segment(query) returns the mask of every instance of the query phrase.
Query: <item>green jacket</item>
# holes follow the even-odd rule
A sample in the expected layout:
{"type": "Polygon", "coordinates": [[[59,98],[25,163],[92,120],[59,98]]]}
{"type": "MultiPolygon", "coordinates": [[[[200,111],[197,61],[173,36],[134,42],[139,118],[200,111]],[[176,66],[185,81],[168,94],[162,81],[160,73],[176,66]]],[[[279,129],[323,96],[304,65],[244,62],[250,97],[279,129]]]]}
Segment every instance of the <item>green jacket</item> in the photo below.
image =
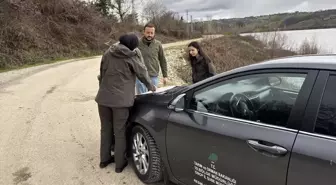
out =
{"type": "Polygon", "coordinates": [[[165,57],[163,48],[161,42],[155,39],[151,41],[149,45],[146,42],[143,37],[142,39],[140,39],[139,45],[138,47],[142,54],[144,61],[145,64],[148,71],[149,76],[154,77],[155,77],[159,76],[160,68],[161,66],[161,69],[163,77],[167,77],[168,76],[167,71],[167,62],[165,57]]]}

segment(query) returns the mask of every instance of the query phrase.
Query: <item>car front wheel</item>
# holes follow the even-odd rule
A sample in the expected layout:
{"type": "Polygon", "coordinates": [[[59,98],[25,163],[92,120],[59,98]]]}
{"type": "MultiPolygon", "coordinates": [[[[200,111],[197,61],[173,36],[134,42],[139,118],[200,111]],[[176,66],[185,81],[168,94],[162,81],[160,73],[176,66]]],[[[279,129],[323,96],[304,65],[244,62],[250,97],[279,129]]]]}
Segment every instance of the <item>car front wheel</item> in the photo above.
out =
{"type": "Polygon", "coordinates": [[[139,179],[145,183],[156,183],[162,180],[163,176],[162,169],[162,165],[160,153],[155,142],[153,138],[146,129],[140,126],[135,126],[132,130],[132,152],[133,168],[137,175],[139,179]]]}

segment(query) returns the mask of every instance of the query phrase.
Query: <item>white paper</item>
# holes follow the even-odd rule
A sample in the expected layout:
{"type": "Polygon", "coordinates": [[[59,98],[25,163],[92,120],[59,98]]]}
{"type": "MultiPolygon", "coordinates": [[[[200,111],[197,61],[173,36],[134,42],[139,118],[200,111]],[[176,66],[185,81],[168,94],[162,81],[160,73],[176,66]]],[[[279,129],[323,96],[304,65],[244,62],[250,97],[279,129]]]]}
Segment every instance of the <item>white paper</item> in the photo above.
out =
{"type": "MultiPolygon", "coordinates": [[[[165,87],[157,88],[155,92],[153,93],[159,93],[173,88],[177,86],[167,86],[165,87]]],[[[147,92],[141,94],[149,94],[154,92],[151,91],[149,91],[147,92]]]]}

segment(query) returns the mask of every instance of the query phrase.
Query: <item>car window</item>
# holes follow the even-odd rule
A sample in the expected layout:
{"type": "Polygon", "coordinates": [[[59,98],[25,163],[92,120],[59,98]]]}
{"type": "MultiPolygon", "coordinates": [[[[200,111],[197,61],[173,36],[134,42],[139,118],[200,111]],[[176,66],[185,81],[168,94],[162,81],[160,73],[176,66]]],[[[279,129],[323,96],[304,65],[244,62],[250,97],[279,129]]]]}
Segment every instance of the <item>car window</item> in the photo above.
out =
{"type": "Polygon", "coordinates": [[[223,81],[209,86],[195,92],[189,105],[189,109],[201,112],[214,114],[253,121],[265,123],[280,126],[286,126],[291,111],[300,90],[306,77],[306,74],[284,73],[272,73],[268,74],[254,74],[223,81]]]}
{"type": "Polygon", "coordinates": [[[336,136],[336,103],[335,99],[336,89],[336,76],[330,76],[328,80],[327,85],[324,92],[321,104],[320,105],[319,111],[316,122],[315,129],[315,133],[331,136],[336,136]]]}

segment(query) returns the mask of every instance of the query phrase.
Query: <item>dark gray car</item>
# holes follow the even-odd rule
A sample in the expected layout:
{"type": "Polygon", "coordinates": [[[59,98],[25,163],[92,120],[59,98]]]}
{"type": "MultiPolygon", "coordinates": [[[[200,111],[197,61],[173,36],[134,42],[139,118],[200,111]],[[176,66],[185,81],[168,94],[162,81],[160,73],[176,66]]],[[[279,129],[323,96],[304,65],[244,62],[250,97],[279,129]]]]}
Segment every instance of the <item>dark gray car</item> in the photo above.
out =
{"type": "Polygon", "coordinates": [[[336,56],[331,54],[326,56],[301,56],[277,59],[240,68],[220,74],[190,86],[179,86],[163,92],[136,96],[136,101],[129,124],[129,140],[134,169],[139,178],[146,183],[153,183],[163,180],[172,182],[176,184],[223,185],[333,185],[336,181],[336,56]]]}

